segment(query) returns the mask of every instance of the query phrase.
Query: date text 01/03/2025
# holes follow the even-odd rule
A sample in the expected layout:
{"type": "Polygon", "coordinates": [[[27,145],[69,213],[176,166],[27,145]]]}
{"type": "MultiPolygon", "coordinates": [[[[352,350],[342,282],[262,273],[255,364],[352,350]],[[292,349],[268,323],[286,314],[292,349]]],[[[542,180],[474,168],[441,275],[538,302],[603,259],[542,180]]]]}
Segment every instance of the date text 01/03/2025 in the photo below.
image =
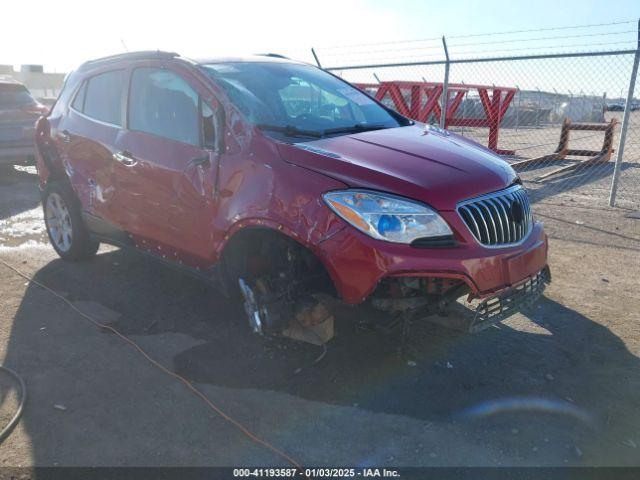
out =
{"type": "Polygon", "coordinates": [[[399,478],[400,474],[397,470],[384,468],[363,468],[359,469],[351,468],[308,468],[304,469],[290,468],[238,468],[233,470],[233,476],[236,478],[250,477],[281,478],[294,478],[299,476],[305,478],[343,478],[347,477],[378,478],[399,478]]]}

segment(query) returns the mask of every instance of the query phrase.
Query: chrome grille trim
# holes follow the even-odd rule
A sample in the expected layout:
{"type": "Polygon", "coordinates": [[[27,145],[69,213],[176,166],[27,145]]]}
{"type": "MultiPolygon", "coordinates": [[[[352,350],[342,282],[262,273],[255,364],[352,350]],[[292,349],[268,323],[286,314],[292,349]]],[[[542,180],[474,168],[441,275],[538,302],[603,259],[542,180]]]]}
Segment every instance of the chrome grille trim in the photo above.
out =
{"type": "Polygon", "coordinates": [[[457,206],[458,213],[476,240],[482,245],[489,248],[499,248],[518,245],[526,240],[532,229],[533,223],[531,207],[527,194],[523,187],[518,184],[503,190],[460,202],[457,206]],[[512,210],[513,204],[522,206],[522,219],[517,221],[512,210]]]}

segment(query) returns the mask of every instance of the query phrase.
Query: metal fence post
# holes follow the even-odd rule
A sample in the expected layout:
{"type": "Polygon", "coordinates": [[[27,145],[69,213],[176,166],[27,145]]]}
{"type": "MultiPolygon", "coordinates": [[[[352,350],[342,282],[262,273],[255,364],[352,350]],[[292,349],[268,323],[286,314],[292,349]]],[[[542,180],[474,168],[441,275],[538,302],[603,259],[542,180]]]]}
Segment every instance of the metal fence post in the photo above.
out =
{"type": "Polygon", "coordinates": [[[445,72],[443,86],[441,108],[440,128],[445,128],[448,103],[448,94],[449,76],[450,62],[448,50],[445,37],[443,35],[442,40],[443,46],[446,59],[445,66],[445,72]]]}
{"type": "MultiPolygon", "coordinates": [[[[463,102],[463,118],[466,118],[468,98],[468,90],[464,93],[463,102]]],[[[464,135],[466,130],[464,124],[461,129],[462,135],[464,135]]],[[[461,81],[461,84],[464,85],[464,81],[461,81]]]]}
{"type": "Polygon", "coordinates": [[[519,129],[519,116],[521,107],[522,93],[520,88],[517,84],[516,86],[518,95],[518,103],[516,109],[516,123],[515,128],[517,133],[519,129]]]}
{"type": "Polygon", "coordinates": [[[622,124],[612,182],[609,203],[612,208],[615,204],[624,151],[629,123],[630,112],[632,107],[636,80],[640,56],[640,18],[638,24],[638,43],[636,49],[626,100],[622,124]]]}
{"type": "Polygon", "coordinates": [[[535,88],[538,92],[538,103],[536,113],[536,126],[540,127],[540,111],[542,107],[542,93],[538,87],[535,88]]]}

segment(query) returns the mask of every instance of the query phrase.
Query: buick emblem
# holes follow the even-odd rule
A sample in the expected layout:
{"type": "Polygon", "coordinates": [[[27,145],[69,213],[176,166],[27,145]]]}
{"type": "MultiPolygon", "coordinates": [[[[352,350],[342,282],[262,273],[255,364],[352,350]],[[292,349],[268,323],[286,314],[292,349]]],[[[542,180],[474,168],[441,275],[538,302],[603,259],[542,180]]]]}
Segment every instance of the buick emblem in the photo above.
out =
{"type": "Polygon", "coordinates": [[[522,204],[518,201],[513,201],[510,206],[511,215],[513,220],[518,223],[522,222],[524,219],[524,210],[522,204]]]}

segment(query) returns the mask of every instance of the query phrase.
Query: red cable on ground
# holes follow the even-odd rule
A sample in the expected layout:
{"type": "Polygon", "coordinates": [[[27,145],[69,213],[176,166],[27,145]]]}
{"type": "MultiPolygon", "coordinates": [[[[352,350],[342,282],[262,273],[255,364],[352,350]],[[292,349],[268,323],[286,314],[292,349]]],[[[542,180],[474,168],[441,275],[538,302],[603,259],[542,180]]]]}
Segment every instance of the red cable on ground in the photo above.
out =
{"type": "Polygon", "coordinates": [[[238,421],[234,419],[217,406],[203,393],[191,384],[188,380],[176,373],[170,370],[151,357],[135,342],[112,327],[101,323],[95,320],[90,316],[82,311],[66,298],[49,287],[39,282],[1,259],[0,263],[28,281],[42,288],[61,300],[84,318],[88,320],[96,326],[102,329],[108,330],[133,347],[145,358],[155,366],[168,375],[175,378],[181,382],[194,394],[202,400],[216,413],[225,420],[233,425],[252,441],[265,447],[297,468],[302,469],[302,466],[290,456],[260,437],[253,433],[246,427],[238,421]]]}

